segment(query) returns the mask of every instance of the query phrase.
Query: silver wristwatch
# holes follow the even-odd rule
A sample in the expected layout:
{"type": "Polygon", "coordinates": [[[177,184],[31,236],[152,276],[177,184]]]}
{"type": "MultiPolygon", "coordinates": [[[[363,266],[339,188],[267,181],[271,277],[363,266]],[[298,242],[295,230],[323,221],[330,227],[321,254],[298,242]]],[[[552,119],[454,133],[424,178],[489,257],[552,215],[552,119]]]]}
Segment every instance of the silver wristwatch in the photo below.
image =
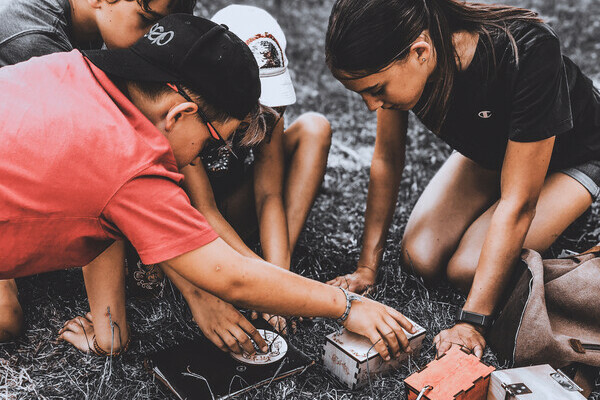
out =
{"type": "Polygon", "coordinates": [[[337,318],[335,321],[341,325],[346,321],[349,315],[351,308],[351,303],[354,301],[362,301],[362,296],[356,294],[348,291],[348,290],[340,287],[340,290],[342,290],[346,298],[346,308],[344,312],[341,317],[337,318]]]}

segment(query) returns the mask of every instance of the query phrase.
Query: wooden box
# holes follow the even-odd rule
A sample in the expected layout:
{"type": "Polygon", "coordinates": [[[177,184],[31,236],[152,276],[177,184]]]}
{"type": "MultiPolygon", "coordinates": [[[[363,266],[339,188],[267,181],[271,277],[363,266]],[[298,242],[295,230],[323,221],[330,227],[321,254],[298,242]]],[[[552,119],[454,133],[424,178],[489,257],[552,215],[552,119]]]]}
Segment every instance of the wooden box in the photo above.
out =
{"type": "MultiPolygon", "coordinates": [[[[326,369],[352,390],[366,385],[369,381],[369,377],[396,369],[404,362],[408,360],[409,354],[403,352],[399,358],[393,358],[387,362],[382,359],[367,338],[348,331],[344,329],[340,332],[333,333],[327,336],[327,340],[324,347],[323,360],[326,369]]],[[[415,334],[411,334],[405,331],[414,355],[419,354],[426,333],[425,329],[412,321],[410,321],[417,330],[415,334]]]]}
{"type": "Polygon", "coordinates": [[[490,374],[496,369],[481,362],[476,356],[467,353],[454,345],[450,350],[438,359],[431,362],[422,370],[409,376],[405,381],[408,400],[416,400],[422,392],[424,393],[420,400],[486,400],[490,378],[490,374]]]}
{"type": "Polygon", "coordinates": [[[496,371],[492,373],[490,386],[487,400],[582,400],[586,398],[580,393],[581,389],[570,379],[560,371],[556,371],[550,365],[540,365],[536,366],[496,371]]]}

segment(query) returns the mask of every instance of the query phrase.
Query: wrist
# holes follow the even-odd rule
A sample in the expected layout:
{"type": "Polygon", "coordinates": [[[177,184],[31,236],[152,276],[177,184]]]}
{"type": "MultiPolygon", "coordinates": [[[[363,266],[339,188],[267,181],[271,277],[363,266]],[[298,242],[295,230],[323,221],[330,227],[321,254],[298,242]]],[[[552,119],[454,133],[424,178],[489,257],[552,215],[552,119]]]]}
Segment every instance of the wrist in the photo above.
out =
{"type": "Polygon", "coordinates": [[[362,297],[354,293],[348,291],[347,289],[339,287],[340,291],[344,294],[345,300],[345,309],[341,316],[336,319],[336,322],[340,324],[340,325],[344,325],[347,320],[351,310],[352,306],[352,302],[357,301],[361,301],[362,297]]]}
{"type": "Polygon", "coordinates": [[[455,326],[466,326],[477,331],[480,335],[484,336],[487,329],[479,325],[473,324],[466,322],[457,322],[456,321],[455,326]]]}
{"type": "Polygon", "coordinates": [[[466,323],[473,326],[481,329],[480,333],[482,333],[492,325],[493,319],[492,315],[482,314],[470,311],[464,308],[457,308],[455,316],[455,323],[466,323]]]}
{"type": "Polygon", "coordinates": [[[370,271],[374,276],[377,272],[377,267],[375,266],[371,266],[363,264],[359,264],[357,267],[357,271],[361,270],[361,272],[366,272],[370,271]]]}

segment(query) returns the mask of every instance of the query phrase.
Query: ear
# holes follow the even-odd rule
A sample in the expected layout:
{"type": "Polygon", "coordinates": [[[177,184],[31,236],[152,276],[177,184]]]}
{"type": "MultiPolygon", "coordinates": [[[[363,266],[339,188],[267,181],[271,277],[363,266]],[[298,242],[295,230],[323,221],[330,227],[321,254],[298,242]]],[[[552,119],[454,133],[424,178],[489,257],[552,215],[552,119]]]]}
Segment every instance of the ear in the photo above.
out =
{"type": "Polygon", "coordinates": [[[198,105],[192,102],[183,102],[177,104],[171,108],[167,114],[165,122],[165,130],[168,132],[172,130],[176,123],[179,119],[185,116],[190,116],[194,117],[198,109],[198,105]]]}
{"type": "Polygon", "coordinates": [[[425,29],[417,39],[412,45],[410,50],[410,54],[417,57],[417,62],[420,64],[424,64],[432,57],[433,53],[433,49],[429,35],[429,32],[425,29]]]}
{"type": "Polygon", "coordinates": [[[102,5],[102,1],[104,0],[87,0],[89,5],[92,9],[100,9],[102,5]]]}

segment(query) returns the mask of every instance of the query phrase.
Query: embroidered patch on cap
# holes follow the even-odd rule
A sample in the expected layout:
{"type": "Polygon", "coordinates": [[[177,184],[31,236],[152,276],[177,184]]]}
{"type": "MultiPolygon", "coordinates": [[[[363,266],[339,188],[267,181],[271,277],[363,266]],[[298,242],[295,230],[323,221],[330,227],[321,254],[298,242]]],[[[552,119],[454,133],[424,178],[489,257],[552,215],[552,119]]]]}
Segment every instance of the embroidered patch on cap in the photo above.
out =
{"type": "Polygon", "coordinates": [[[156,45],[163,46],[169,43],[173,39],[175,35],[173,31],[165,31],[165,28],[157,23],[153,26],[148,33],[143,36],[148,38],[152,44],[156,45]]]}
{"type": "Polygon", "coordinates": [[[479,117],[483,119],[487,119],[491,118],[492,114],[492,112],[490,111],[482,111],[478,113],[479,117]]]}
{"type": "MultiPolygon", "coordinates": [[[[266,33],[262,34],[259,34],[250,39],[246,42],[255,56],[260,70],[272,70],[270,72],[277,74],[282,74],[285,70],[285,65],[283,51],[277,40],[273,35],[266,33]]],[[[261,71],[261,75],[264,76],[263,71],[261,71]]]]}

